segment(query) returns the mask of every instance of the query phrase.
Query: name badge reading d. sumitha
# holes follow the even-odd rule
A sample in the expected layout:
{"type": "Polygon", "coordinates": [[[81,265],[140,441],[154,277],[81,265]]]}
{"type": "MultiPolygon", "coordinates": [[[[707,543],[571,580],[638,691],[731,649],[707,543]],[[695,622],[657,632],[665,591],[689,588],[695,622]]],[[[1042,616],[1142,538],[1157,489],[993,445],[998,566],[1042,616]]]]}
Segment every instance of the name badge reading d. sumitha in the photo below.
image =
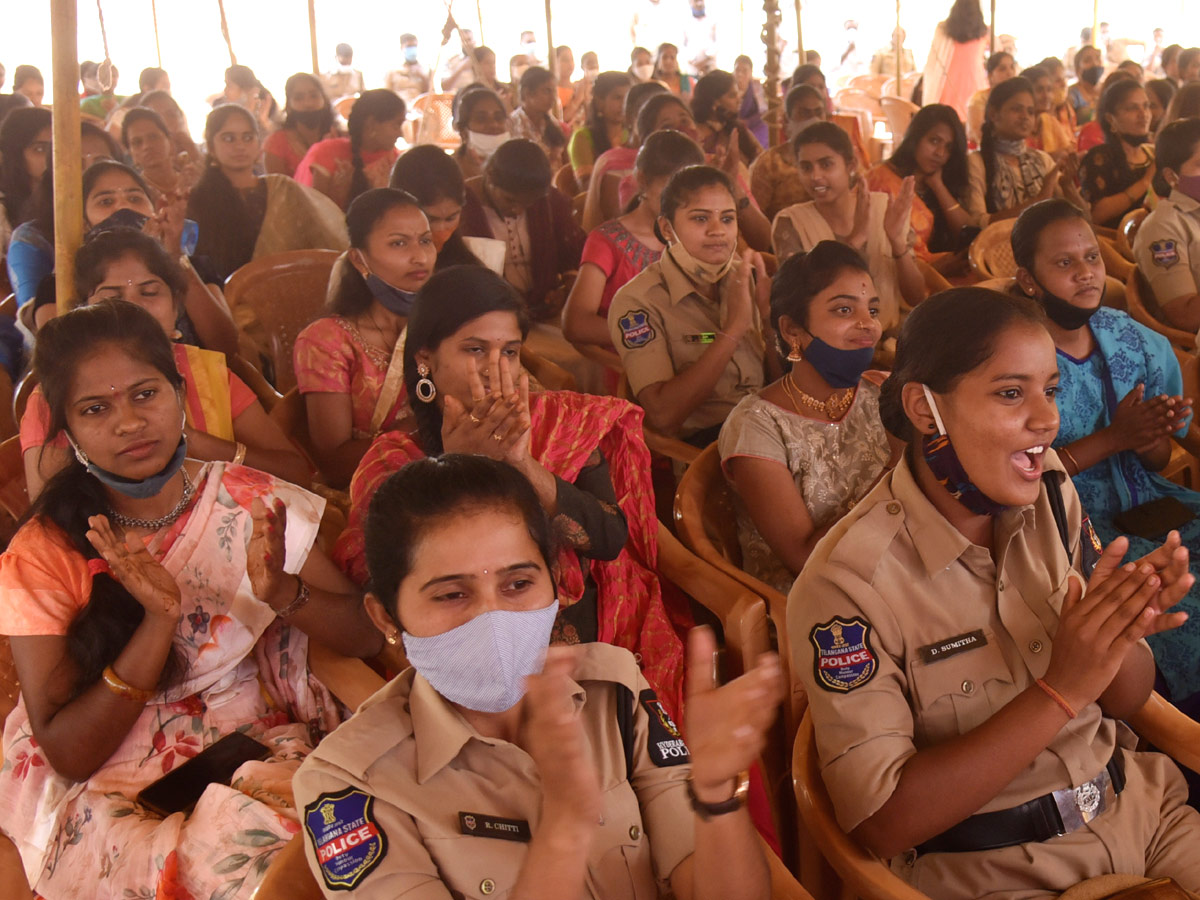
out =
{"type": "Polygon", "coordinates": [[[939,642],[919,647],[918,652],[921,660],[927,664],[939,661],[955,655],[987,644],[987,639],[982,630],[977,630],[952,637],[939,642]]]}
{"type": "Polygon", "coordinates": [[[490,838],[520,842],[529,842],[531,838],[531,831],[527,820],[520,820],[469,812],[458,812],[460,824],[460,833],[467,836],[490,838]]]}

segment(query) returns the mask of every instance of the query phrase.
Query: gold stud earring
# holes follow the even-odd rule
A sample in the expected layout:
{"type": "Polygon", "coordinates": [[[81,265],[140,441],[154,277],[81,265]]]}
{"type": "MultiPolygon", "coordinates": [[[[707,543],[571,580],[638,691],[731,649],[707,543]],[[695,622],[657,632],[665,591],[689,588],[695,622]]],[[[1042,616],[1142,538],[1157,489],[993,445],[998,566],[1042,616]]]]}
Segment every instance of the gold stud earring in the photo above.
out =
{"type": "Polygon", "coordinates": [[[396,645],[398,641],[398,631],[393,631],[386,636],[386,642],[390,645],[396,645]]]}

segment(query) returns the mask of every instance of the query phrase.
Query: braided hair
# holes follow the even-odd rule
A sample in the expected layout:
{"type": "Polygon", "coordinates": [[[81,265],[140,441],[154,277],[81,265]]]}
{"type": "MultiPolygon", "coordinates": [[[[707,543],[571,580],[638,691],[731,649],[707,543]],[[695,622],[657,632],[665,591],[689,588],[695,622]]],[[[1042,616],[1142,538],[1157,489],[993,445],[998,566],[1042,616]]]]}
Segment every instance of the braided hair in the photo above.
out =
{"type": "Polygon", "coordinates": [[[368,121],[385,122],[404,117],[406,110],[405,101],[389,90],[381,89],[364,91],[353,105],[347,121],[353,171],[347,203],[371,187],[364,171],[362,155],[363,134],[368,121]]]}

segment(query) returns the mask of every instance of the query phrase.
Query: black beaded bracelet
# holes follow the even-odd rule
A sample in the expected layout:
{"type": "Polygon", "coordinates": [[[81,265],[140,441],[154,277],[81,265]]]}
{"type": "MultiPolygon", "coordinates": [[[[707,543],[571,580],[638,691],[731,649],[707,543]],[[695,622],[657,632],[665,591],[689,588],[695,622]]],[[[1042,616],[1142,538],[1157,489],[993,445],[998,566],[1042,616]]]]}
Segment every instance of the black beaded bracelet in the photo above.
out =
{"type": "Polygon", "coordinates": [[[709,821],[714,817],[738,811],[744,805],[749,789],[749,772],[744,770],[738,774],[737,784],[734,793],[729,799],[716,803],[707,803],[699,799],[695,793],[692,777],[688,777],[686,783],[687,793],[693,809],[703,821],[709,821]]]}

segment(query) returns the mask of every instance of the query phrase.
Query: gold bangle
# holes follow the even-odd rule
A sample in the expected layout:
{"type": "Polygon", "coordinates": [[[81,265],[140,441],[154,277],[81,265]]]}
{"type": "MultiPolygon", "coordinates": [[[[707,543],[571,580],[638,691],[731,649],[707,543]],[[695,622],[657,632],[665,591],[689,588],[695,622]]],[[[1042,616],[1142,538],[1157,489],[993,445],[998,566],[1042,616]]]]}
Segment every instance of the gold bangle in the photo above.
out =
{"type": "Polygon", "coordinates": [[[140,704],[145,704],[154,696],[154,692],[137,688],[129,684],[116,675],[111,665],[105,667],[102,674],[102,681],[107,689],[118,697],[140,704]]]}
{"type": "Polygon", "coordinates": [[[1081,472],[1081,468],[1076,460],[1064,444],[1064,447],[1058,448],[1057,452],[1061,457],[1065,457],[1075,469],[1075,474],[1077,475],[1081,472]]]}
{"type": "Polygon", "coordinates": [[[231,465],[242,465],[244,461],[247,451],[247,445],[241,442],[235,442],[236,447],[234,456],[231,461],[231,465]]]}
{"type": "Polygon", "coordinates": [[[950,207],[946,208],[946,212],[952,211],[956,209],[960,209],[962,208],[960,203],[956,202],[950,207]]]}

